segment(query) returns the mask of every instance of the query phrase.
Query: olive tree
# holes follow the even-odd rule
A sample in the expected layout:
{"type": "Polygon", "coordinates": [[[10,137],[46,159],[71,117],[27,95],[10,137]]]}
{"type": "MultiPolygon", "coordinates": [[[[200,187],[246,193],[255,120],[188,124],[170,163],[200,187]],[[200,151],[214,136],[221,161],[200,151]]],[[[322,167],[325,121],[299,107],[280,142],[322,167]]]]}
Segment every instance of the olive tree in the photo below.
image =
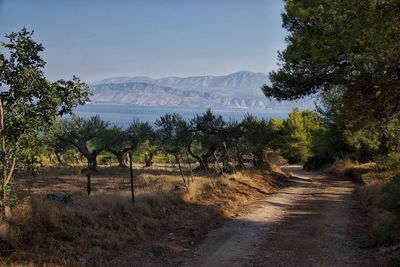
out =
{"type": "Polygon", "coordinates": [[[200,168],[205,169],[209,168],[208,164],[211,157],[214,157],[217,161],[216,153],[219,149],[223,157],[224,170],[231,171],[230,160],[230,155],[227,147],[229,138],[232,137],[238,126],[236,123],[229,123],[225,122],[222,116],[213,114],[209,108],[204,114],[198,115],[191,120],[190,129],[192,134],[192,138],[187,147],[189,154],[199,162],[200,168]],[[193,144],[197,144],[196,143],[200,145],[200,150],[197,154],[193,148],[193,144]]]}
{"type": "MultiPolygon", "coordinates": [[[[125,157],[126,153],[130,151],[135,150],[142,144],[151,138],[153,134],[153,130],[149,123],[145,122],[141,122],[138,120],[133,120],[133,121],[128,128],[124,130],[117,126],[112,127],[106,131],[107,139],[109,144],[106,150],[115,155],[119,163],[119,167],[126,167],[125,161],[125,157]]],[[[149,160],[151,161],[152,156],[149,160]]]]}
{"type": "Polygon", "coordinates": [[[158,119],[156,122],[158,136],[161,144],[162,144],[162,150],[165,152],[174,156],[178,164],[179,168],[184,184],[186,185],[186,180],[183,173],[181,165],[181,155],[184,149],[185,150],[188,143],[188,139],[189,135],[187,123],[182,118],[179,114],[175,113],[171,114],[166,114],[158,119]]]}
{"type": "Polygon", "coordinates": [[[111,145],[113,141],[109,137],[109,124],[101,120],[99,116],[95,116],[88,118],[82,118],[74,115],[69,119],[64,120],[60,126],[56,134],[60,140],[70,144],[76,148],[86,159],[88,164],[88,170],[97,171],[97,156],[111,145]]]}

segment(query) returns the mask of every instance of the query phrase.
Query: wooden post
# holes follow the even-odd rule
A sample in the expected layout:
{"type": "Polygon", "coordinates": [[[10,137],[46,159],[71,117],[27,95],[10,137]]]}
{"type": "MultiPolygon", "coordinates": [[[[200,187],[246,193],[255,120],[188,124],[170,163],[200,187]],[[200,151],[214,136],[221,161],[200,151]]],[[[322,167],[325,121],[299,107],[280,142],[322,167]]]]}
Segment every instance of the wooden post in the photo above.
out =
{"type": "Polygon", "coordinates": [[[87,192],[89,196],[91,192],[91,177],[90,173],[88,173],[86,174],[87,178],[87,192]]]}
{"type": "Polygon", "coordinates": [[[132,160],[132,155],[133,154],[129,153],[129,158],[130,174],[130,179],[131,193],[132,205],[134,205],[134,188],[133,177],[132,160]]]}

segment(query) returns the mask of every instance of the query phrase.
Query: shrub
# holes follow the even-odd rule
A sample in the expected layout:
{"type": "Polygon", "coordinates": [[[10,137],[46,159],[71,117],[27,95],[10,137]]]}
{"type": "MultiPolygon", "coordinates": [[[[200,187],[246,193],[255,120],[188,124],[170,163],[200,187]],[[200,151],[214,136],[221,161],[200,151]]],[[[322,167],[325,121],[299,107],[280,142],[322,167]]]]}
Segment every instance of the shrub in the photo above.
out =
{"type": "Polygon", "coordinates": [[[385,186],[383,192],[383,196],[382,203],[386,209],[396,213],[400,213],[400,174],[398,174],[393,177],[390,180],[385,186]]]}
{"type": "Polygon", "coordinates": [[[278,166],[284,166],[288,164],[288,161],[279,153],[271,151],[265,151],[264,153],[264,157],[266,161],[269,165],[273,167],[278,166]]]}
{"type": "Polygon", "coordinates": [[[332,159],[320,156],[315,156],[317,157],[312,157],[307,160],[303,168],[306,170],[318,170],[325,166],[325,165],[330,164],[332,163],[332,159]]]}
{"type": "Polygon", "coordinates": [[[388,153],[390,154],[376,158],[377,168],[379,171],[383,171],[400,169],[400,153],[388,153]]]}

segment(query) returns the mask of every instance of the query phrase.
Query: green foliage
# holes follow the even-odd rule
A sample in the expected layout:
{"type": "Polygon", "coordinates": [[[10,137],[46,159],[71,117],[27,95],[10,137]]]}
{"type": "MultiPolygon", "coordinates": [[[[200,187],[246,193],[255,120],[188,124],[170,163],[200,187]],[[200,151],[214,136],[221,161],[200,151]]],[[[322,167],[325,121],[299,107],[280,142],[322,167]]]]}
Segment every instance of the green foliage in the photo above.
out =
{"type": "Polygon", "coordinates": [[[375,162],[377,163],[377,169],[380,171],[384,171],[399,170],[400,168],[400,153],[395,153],[393,152],[386,155],[379,156],[375,158],[375,162]]]}
{"type": "Polygon", "coordinates": [[[283,125],[282,121],[276,119],[272,119],[268,121],[263,119],[258,118],[250,115],[248,115],[240,122],[239,126],[241,138],[237,141],[242,144],[242,148],[238,148],[241,153],[245,155],[247,154],[251,156],[254,160],[256,164],[258,164],[264,161],[264,154],[266,150],[279,149],[282,145],[283,140],[282,137],[283,125]]]}
{"type": "Polygon", "coordinates": [[[22,135],[35,133],[39,130],[45,130],[57,117],[71,112],[74,107],[81,105],[88,101],[89,91],[87,86],[74,76],[71,81],[60,80],[56,82],[50,82],[44,77],[43,70],[45,63],[39,55],[44,49],[42,45],[35,42],[32,38],[32,33],[23,28],[21,31],[7,35],[8,42],[0,43],[0,48],[5,48],[5,54],[0,53],[0,86],[4,85],[6,90],[1,93],[1,100],[3,101],[5,118],[5,132],[8,142],[17,143],[22,135]]]}
{"type": "Polygon", "coordinates": [[[311,138],[304,122],[302,114],[298,109],[294,109],[289,115],[287,119],[285,120],[283,125],[284,127],[283,134],[285,141],[283,144],[283,156],[287,158],[290,163],[296,163],[300,162],[305,161],[310,154],[309,150],[311,138]]]}
{"type": "Polygon", "coordinates": [[[308,161],[305,167],[311,169],[319,168],[328,163],[331,163],[337,159],[349,158],[359,162],[366,162],[377,159],[384,159],[388,153],[397,153],[399,150],[399,141],[397,137],[400,128],[398,118],[393,119],[389,122],[378,124],[369,124],[361,125],[356,122],[351,114],[348,113],[347,105],[340,92],[323,94],[321,102],[317,109],[321,126],[320,130],[314,136],[311,146],[311,157],[308,161]]]}
{"type": "MultiPolygon", "coordinates": [[[[75,76],[69,81],[61,80],[54,82],[48,81],[44,75],[43,71],[45,63],[39,54],[44,50],[43,46],[35,42],[32,37],[33,33],[24,28],[18,32],[6,35],[8,42],[0,42],[0,85],[2,89],[0,93],[0,137],[2,141],[2,185],[4,190],[13,176],[14,170],[22,165],[31,171],[32,175],[37,175],[38,149],[42,147],[37,144],[37,136],[49,128],[56,118],[71,112],[74,107],[86,103],[90,94],[87,85],[83,83],[75,76]]],[[[7,191],[2,191],[1,211],[3,217],[7,200],[7,191]]]]}
{"type": "MultiPolygon", "coordinates": [[[[7,204],[5,204],[11,208],[12,208],[18,204],[19,203],[19,199],[17,195],[13,194],[13,193],[10,186],[8,185],[6,185],[5,191],[7,196],[8,196],[7,200],[7,204]]],[[[0,187],[2,193],[3,191],[3,185],[1,183],[0,187]]]]}
{"type": "Polygon", "coordinates": [[[162,145],[162,150],[167,153],[174,155],[179,155],[189,142],[189,130],[187,124],[178,113],[174,113],[172,114],[166,114],[158,119],[155,124],[157,128],[157,133],[159,140],[162,145]]]}
{"type": "Polygon", "coordinates": [[[338,90],[342,92],[350,112],[364,124],[377,120],[388,120],[400,112],[400,83],[398,67],[400,60],[400,48],[397,37],[400,33],[400,6],[397,0],[378,1],[370,0],[363,1],[353,0],[346,1],[332,0],[320,0],[316,1],[300,0],[287,0],[283,16],[283,26],[291,33],[286,39],[288,44],[286,49],[279,54],[280,67],[278,71],[270,73],[272,86],[264,86],[264,92],[266,96],[289,100],[303,97],[310,94],[328,92],[338,90]]]}
{"type": "Polygon", "coordinates": [[[228,125],[220,115],[215,115],[209,108],[204,114],[198,115],[190,121],[190,131],[194,134],[193,138],[200,146],[203,151],[203,154],[210,150],[216,150],[226,138],[228,133],[228,125]]]}
{"type": "Polygon", "coordinates": [[[111,144],[113,140],[109,140],[109,136],[108,131],[109,123],[101,120],[99,116],[95,116],[88,118],[82,118],[74,115],[69,119],[63,121],[63,122],[56,131],[56,136],[61,140],[69,143],[79,149],[79,143],[85,142],[90,142],[90,146],[94,149],[99,150],[103,150],[107,145],[111,144]]]}
{"type": "Polygon", "coordinates": [[[106,149],[112,146],[115,140],[110,136],[112,132],[109,127],[109,123],[101,120],[99,116],[95,116],[88,118],[81,118],[74,115],[69,119],[65,120],[60,124],[57,125],[57,129],[54,131],[55,137],[69,144],[79,151],[80,154],[86,158],[90,170],[96,171],[97,161],[97,156],[106,149]]]}

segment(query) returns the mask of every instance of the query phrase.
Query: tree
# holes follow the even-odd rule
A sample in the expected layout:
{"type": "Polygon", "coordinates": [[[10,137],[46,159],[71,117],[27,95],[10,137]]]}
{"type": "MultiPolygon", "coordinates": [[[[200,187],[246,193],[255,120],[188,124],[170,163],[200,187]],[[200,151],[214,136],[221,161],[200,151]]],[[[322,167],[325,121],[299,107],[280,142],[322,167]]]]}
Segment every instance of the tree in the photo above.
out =
{"type": "Polygon", "coordinates": [[[283,122],[284,128],[284,136],[285,142],[283,152],[283,156],[288,159],[292,163],[296,163],[304,161],[309,157],[310,153],[310,147],[311,139],[303,120],[303,117],[299,109],[295,108],[289,115],[287,119],[283,122]]]}
{"type": "Polygon", "coordinates": [[[106,150],[115,155],[119,163],[119,167],[126,167],[124,155],[129,151],[137,149],[140,144],[142,144],[152,137],[153,133],[152,127],[146,122],[141,122],[135,119],[129,126],[126,130],[122,130],[119,126],[114,126],[106,131],[107,139],[109,144],[106,150]]]}
{"type": "Polygon", "coordinates": [[[157,142],[157,136],[152,126],[147,122],[139,122],[138,120],[134,120],[130,125],[127,130],[129,138],[136,144],[136,149],[140,147],[144,151],[144,157],[145,167],[151,167],[153,158],[160,150],[159,145],[157,142]]]}
{"type": "Polygon", "coordinates": [[[326,93],[322,98],[319,105],[317,106],[318,118],[320,126],[318,130],[313,133],[311,145],[311,156],[304,167],[311,169],[315,169],[319,168],[325,164],[330,163],[337,159],[349,158],[356,161],[363,162],[367,162],[390,153],[395,153],[399,151],[399,141],[398,137],[400,121],[399,118],[391,120],[390,122],[383,125],[360,125],[354,122],[353,116],[347,112],[348,109],[341,94],[337,93],[326,93]]]}
{"type": "Polygon", "coordinates": [[[50,160],[52,163],[54,162],[53,155],[54,154],[58,163],[61,164],[65,163],[64,160],[64,156],[67,152],[69,150],[74,148],[71,144],[59,139],[57,135],[57,132],[60,126],[63,122],[60,120],[56,120],[49,129],[48,128],[42,137],[44,143],[46,144],[48,152],[48,156],[50,160]]]}
{"type": "Polygon", "coordinates": [[[207,169],[209,168],[208,164],[211,157],[215,155],[216,150],[221,146],[226,146],[227,131],[226,127],[226,123],[220,115],[214,115],[209,108],[203,115],[198,115],[190,121],[190,128],[191,138],[187,146],[187,149],[190,155],[198,161],[201,169],[207,169]],[[193,150],[193,145],[197,143],[200,151],[197,153],[193,150]],[[200,155],[197,154],[201,153],[200,155]]]}
{"type": "Polygon", "coordinates": [[[282,135],[282,121],[277,119],[272,119],[268,121],[267,120],[258,118],[248,114],[241,122],[239,126],[241,131],[242,141],[244,145],[242,153],[250,155],[252,159],[254,166],[260,166],[265,163],[265,153],[269,150],[279,150],[281,147],[283,142],[282,135]]]}
{"type": "Polygon", "coordinates": [[[105,149],[114,155],[117,159],[119,164],[119,167],[127,167],[125,163],[124,155],[129,151],[137,147],[137,143],[128,136],[128,131],[124,130],[117,126],[114,126],[109,129],[108,128],[105,132],[108,138],[108,142],[111,144],[105,149]]]}
{"type": "Polygon", "coordinates": [[[158,119],[155,124],[157,127],[157,131],[163,151],[174,156],[178,164],[181,175],[185,186],[187,185],[186,180],[183,173],[181,165],[181,156],[182,152],[186,147],[189,142],[189,132],[187,124],[178,113],[171,114],[166,114],[158,119]]]}
{"type": "Polygon", "coordinates": [[[31,142],[21,142],[27,136],[35,136],[37,132],[45,130],[58,117],[71,112],[73,108],[88,101],[89,91],[87,86],[76,77],[71,80],[60,80],[56,82],[51,82],[46,79],[43,72],[45,64],[39,53],[45,49],[42,45],[35,42],[32,37],[33,33],[24,28],[19,32],[6,35],[8,41],[0,43],[0,47],[6,51],[0,53],[0,86],[3,86],[0,96],[0,130],[2,170],[1,176],[2,182],[1,216],[5,218],[5,208],[7,204],[7,187],[13,175],[17,162],[22,159],[20,151],[29,146],[31,142]]]}
{"type": "Polygon", "coordinates": [[[315,1],[301,0],[287,0],[283,16],[283,27],[291,33],[286,39],[288,44],[286,49],[279,54],[280,66],[279,70],[270,73],[270,79],[273,85],[266,85],[262,88],[266,96],[276,98],[280,100],[291,100],[318,93],[323,93],[337,91],[341,91],[348,113],[351,111],[360,124],[375,122],[384,123],[396,117],[400,110],[400,46],[398,40],[400,33],[400,5],[398,0],[377,1],[373,0],[360,1],[356,0],[343,1],[337,0],[319,0],[315,1]]]}
{"type": "Polygon", "coordinates": [[[108,123],[101,120],[99,116],[94,116],[87,119],[73,115],[70,119],[65,120],[60,126],[57,133],[59,139],[72,145],[87,159],[88,165],[88,170],[97,171],[97,156],[106,149],[111,146],[114,140],[110,140],[108,133],[108,123]]]}

